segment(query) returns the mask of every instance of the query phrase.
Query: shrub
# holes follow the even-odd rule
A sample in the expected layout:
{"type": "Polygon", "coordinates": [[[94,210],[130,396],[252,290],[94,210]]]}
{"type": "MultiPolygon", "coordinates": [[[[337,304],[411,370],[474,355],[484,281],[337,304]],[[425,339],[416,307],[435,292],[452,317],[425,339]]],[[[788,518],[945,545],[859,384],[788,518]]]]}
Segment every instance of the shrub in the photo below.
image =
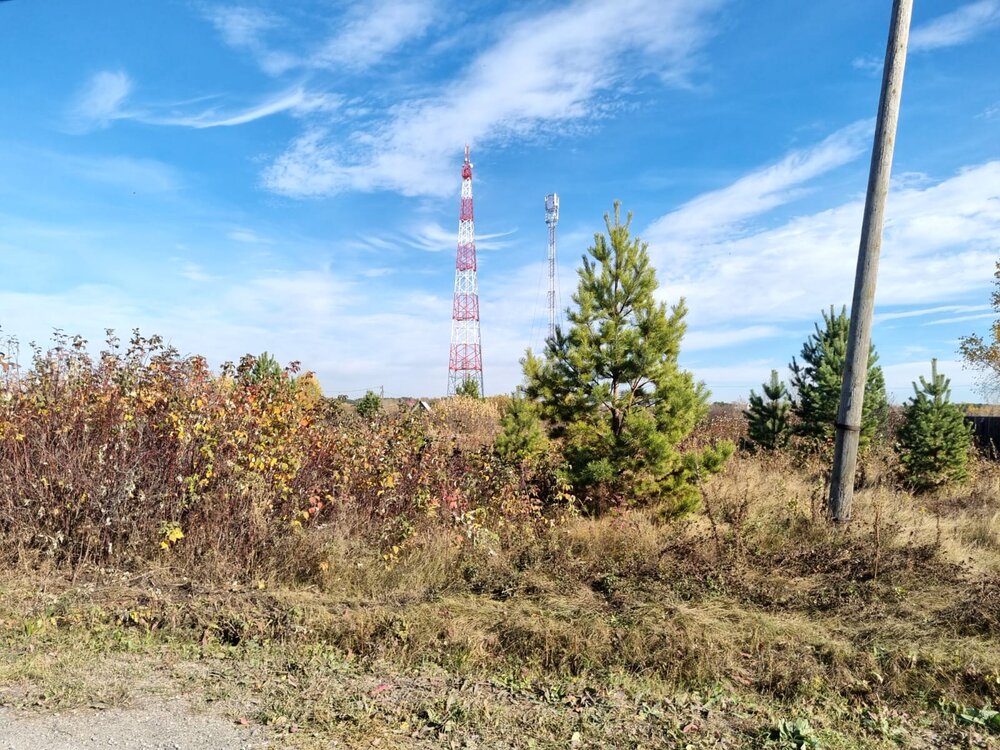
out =
{"type": "Polygon", "coordinates": [[[125,349],[112,336],[106,349],[92,358],[83,340],[59,337],[51,350],[34,349],[31,364],[23,370],[10,358],[0,370],[0,554],[9,559],[30,559],[40,553],[66,563],[129,564],[165,555],[173,562],[198,564],[207,575],[214,564],[222,575],[251,576],[277,565],[291,565],[296,536],[309,527],[336,524],[375,542],[378,549],[398,548],[422,525],[437,525],[449,533],[476,540],[534,523],[540,513],[537,492],[491,452],[455,451],[452,438],[436,438],[427,414],[410,412],[373,419],[335,420],[311,378],[294,376],[294,367],[282,370],[280,377],[260,377],[259,359],[250,356],[214,375],[201,357],[183,357],[157,339],[135,335],[125,349]]]}
{"type": "MultiPolygon", "coordinates": [[[[979,371],[981,378],[980,384],[984,393],[995,395],[1000,389],[1000,317],[991,324],[989,337],[985,338],[976,334],[960,338],[960,352],[967,366],[979,371]]],[[[997,262],[995,274],[995,289],[992,295],[992,307],[1000,315],[1000,262],[997,262]]]]}
{"type": "Polygon", "coordinates": [[[432,404],[433,412],[432,424],[434,434],[444,439],[453,439],[461,437],[462,446],[472,449],[486,448],[493,445],[499,430],[499,423],[505,407],[499,398],[475,399],[463,396],[456,396],[437,400],[432,404]]]}

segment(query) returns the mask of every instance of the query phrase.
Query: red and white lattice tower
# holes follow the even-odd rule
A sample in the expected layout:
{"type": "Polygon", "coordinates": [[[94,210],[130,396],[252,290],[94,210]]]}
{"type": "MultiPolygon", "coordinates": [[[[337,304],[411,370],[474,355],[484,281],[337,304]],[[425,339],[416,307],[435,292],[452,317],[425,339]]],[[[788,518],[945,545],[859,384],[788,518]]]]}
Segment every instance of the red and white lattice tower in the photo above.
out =
{"type": "Polygon", "coordinates": [[[467,379],[474,381],[480,395],[484,394],[477,272],[472,186],[472,167],[469,148],[467,144],[463,163],[459,229],[458,237],[448,380],[447,395],[454,395],[467,379]]]}

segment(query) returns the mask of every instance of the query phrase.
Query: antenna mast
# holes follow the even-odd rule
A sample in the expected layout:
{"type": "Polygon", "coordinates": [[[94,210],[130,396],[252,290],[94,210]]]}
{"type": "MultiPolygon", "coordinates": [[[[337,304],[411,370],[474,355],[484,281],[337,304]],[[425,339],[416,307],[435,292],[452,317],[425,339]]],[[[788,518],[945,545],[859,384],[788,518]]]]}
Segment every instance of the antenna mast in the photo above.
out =
{"type": "Polygon", "coordinates": [[[447,395],[454,395],[465,382],[471,380],[476,383],[480,395],[484,395],[479,304],[472,187],[473,166],[470,160],[470,148],[466,144],[462,175],[460,217],[457,250],[447,395]]]}
{"type": "Polygon", "coordinates": [[[555,337],[558,304],[556,243],[556,228],[559,217],[559,196],[553,192],[545,197],[545,222],[548,227],[548,270],[549,274],[548,307],[549,316],[548,335],[550,339],[555,337]]]}

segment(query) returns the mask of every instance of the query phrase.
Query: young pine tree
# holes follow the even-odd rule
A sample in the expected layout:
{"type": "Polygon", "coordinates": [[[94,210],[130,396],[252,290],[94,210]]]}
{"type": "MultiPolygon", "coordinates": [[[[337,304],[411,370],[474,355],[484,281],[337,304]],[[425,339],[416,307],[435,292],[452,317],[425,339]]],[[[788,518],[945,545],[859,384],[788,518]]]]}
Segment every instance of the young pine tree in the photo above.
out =
{"type": "Polygon", "coordinates": [[[474,379],[470,377],[462,381],[456,390],[455,395],[478,399],[481,397],[478,382],[474,379]]]}
{"type": "MultiPolygon", "coordinates": [[[[815,330],[802,346],[801,363],[794,358],[790,366],[794,391],[793,412],[799,419],[794,431],[816,445],[832,446],[834,440],[841,388],[846,361],[846,353],[850,322],[845,306],[838,315],[831,306],[829,313],[823,312],[823,327],[816,323],[815,330]]],[[[865,447],[883,426],[888,414],[884,377],[873,345],[869,353],[867,378],[864,399],[861,429],[861,446],[865,447]]]]}
{"type": "Polygon", "coordinates": [[[718,471],[734,449],[731,443],[684,453],[677,448],[707,410],[707,390],[677,364],[687,311],[682,300],[669,311],[654,299],[658,284],[644,242],[630,236],[631,213],[622,224],[619,203],[615,202],[613,220],[606,214],[607,237],[598,233],[579,271],[579,283],[568,316],[568,331],[559,330],[547,342],[544,357],[535,357],[529,349],[524,364],[527,397],[538,402],[552,437],[560,439],[571,482],[577,495],[588,502],[594,513],[619,503],[654,505],[669,516],[692,510],[698,503],[698,479],[718,471]]]}
{"type": "Polygon", "coordinates": [[[548,449],[548,442],[538,416],[536,404],[516,393],[509,403],[501,422],[501,431],[495,441],[495,449],[501,458],[511,461],[520,461],[529,460],[541,455],[548,449]]]}
{"type": "Polygon", "coordinates": [[[355,408],[358,415],[363,419],[371,421],[382,411],[382,400],[379,395],[371,391],[367,391],[365,395],[357,401],[355,408]]]}
{"type": "Polygon", "coordinates": [[[763,395],[759,395],[752,389],[749,401],[749,408],[745,413],[748,420],[749,439],[756,447],[767,450],[774,450],[784,447],[790,435],[791,427],[790,423],[791,403],[785,384],[779,379],[777,370],[772,370],[770,381],[762,384],[763,395]]]}
{"type": "Polygon", "coordinates": [[[248,378],[254,383],[278,383],[282,378],[284,370],[275,357],[268,352],[264,351],[253,363],[253,365],[248,378]]]}
{"type": "Polygon", "coordinates": [[[921,376],[918,384],[914,383],[914,395],[904,407],[904,421],[898,433],[898,447],[908,481],[917,492],[932,490],[950,483],[963,481],[967,475],[967,466],[972,442],[971,427],[965,423],[963,410],[957,405],[950,402],[950,381],[938,372],[936,358],[932,363],[932,373],[930,382],[921,376]]]}

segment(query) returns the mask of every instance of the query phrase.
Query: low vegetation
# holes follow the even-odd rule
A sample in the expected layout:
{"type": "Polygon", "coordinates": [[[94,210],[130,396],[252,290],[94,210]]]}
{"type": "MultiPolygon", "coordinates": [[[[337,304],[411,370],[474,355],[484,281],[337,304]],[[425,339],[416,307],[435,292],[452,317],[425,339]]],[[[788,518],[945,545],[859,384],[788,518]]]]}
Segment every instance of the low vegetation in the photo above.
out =
{"type": "Polygon", "coordinates": [[[774,376],[746,417],[738,407],[707,407],[708,393],[676,364],[683,333],[684,301],[669,310],[653,298],[656,282],[641,240],[632,238],[617,209],[583,269],[570,326],[525,363],[527,387],[512,398],[468,393],[430,404],[398,402],[389,408],[371,392],[355,405],[324,397],[314,376],[261,355],[211,371],[204,361],[137,334],[125,345],[112,336],[96,356],[81,339],[59,337],[51,350],[32,349],[23,366],[10,340],[0,370],[0,703],[39,709],[120,704],[160,692],[201,696],[237,721],[263,724],[288,747],[473,748],[940,748],[997,746],[1000,697],[1000,466],[974,454],[937,371],[914,395],[899,436],[877,402],[862,456],[853,523],[835,528],[825,518],[830,430],[802,426],[827,411],[844,320],[832,313],[806,345],[791,398],[774,376]],[[962,437],[962,451],[938,451],[962,437]]]}
{"type": "MultiPolygon", "coordinates": [[[[236,720],[259,721],[301,747],[380,740],[380,747],[948,747],[996,743],[991,712],[1000,699],[1000,599],[999,472],[994,464],[973,461],[968,484],[917,498],[906,491],[894,451],[876,446],[868,453],[852,528],[838,532],[824,521],[824,463],[794,451],[736,454],[712,481],[701,484],[701,510],[665,524],[655,508],[612,507],[598,517],[584,512],[558,470],[558,459],[524,400],[455,398],[421,409],[359,415],[320,396],[292,369],[259,378],[252,359],[212,376],[201,363],[137,337],[127,349],[89,357],[81,341],[36,353],[30,369],[4,379],[0,448],[4,576],[0,586],[0,680],[9,688],[3,701],[37,708],[119,704],[156,691],[192,691],[219,703],[236,720]]],[[[688,440],[740,442],[741,414],[716,411],[688,440]]]]}
{"type": "Polygon", "coordinates": [[[927,747],[990,746],[998,736],[983,719],[1000,700],[1000,660],[995,647],[1000,630],[1000,541],[995,534],[1000,472],[981,464],[966,487],[921,501],[892,486],[896,472],[871,468],[849,531],[833,530],[823,518],[821,474],[779,455],[736,456],[705,492],[703,511],[664,525],[651,510],[624,510],[593,519],[555,507],[508,529],[468,526],[456,516],[419,522],[404,540],[389,540],[363,518],[342,515],[283,530],[297,549],[293,564],[277,544],[267,565],[262,551],[254,572],[210,566],[182,553],[194,532],[164,549],[150,539],[150,552],[141,564],[68,568],[49,556],[7,570],[2,591],[0,681],[15,688],[5,701],[40,707],[119,704],[149,691],[196,691],[219,703],[234,718],[263,723],[301,747],[380,740],[382,747],[927,747]]]}

